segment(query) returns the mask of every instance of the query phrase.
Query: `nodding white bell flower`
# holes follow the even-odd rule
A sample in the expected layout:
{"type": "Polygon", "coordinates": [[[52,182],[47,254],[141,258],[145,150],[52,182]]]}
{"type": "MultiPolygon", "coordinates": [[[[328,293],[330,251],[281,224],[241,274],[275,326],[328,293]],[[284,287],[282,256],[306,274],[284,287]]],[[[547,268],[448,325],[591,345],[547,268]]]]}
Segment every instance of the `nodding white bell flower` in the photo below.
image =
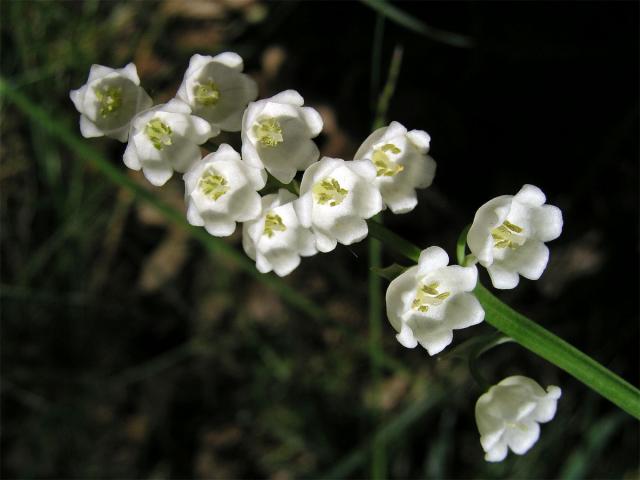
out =
{"type": "Polygon", "coordinates": [[[312,228],[316,236],[316,245],[319,251],[328,252],[334,249],[338,242],[348,246],[365,238],[368,233],[368,227],[365,220],[380,212],[383,207],[381,195],[373,182],[375,178],[375,169],[369,161],[346,161],[339,159],[323,157],[320,161],[311,165],[304,173],[300,187],[300,197],[294,204],[301,225],[312,228]]]}
{"type": "Polygon", "coordinates": [[[484,311],[476,297],[470,293],[477,285],[477,270],[475,266],[465,267],[454,265],[448,266],[449,257],[441,247],[433,246],[422,251],[420,255],[418,265],[409,268],[390,283],[386,293],[387,316],[394,329],[399,332],[395,337],[406,348],[415,348],[419,343],[432,355],[439,353],[452,342],[454,329],[461,329],[480,323],[484,318],[484,311]]]}
{"type": "Polygon", "coordinates": [[[235,132],[240,130],[243,113],[248,103],[257,98],[257,86],[255,81],[243,72],[243,60],[238,54],[231,52],[225,52],[215,56],[205,56],[198,54],[192,56],[182,82],[177,93],[177,97],[189,105],[194,114],[203,118],[210,122],[213,126],[225,131],[235,132]]]}
{"type": "Polygon", "coordinates": [[[519,455],[526,453],[538,440],[540,433],[539,423],[544,423],[552,420],[556,412],[557,402],[561,395],[561,389],[556,386],[549,386],[546,391],[536,382],[528,377],[520,376],[511,376],[494,385],[478,399],[475,408],[476,423],[480,434],[480,441],[483,449],[486,453],[485,460],[492,462],[499,462],[505,459],[509,449],[519,455]]]}
{"type": "Polygon", "coordinates": [[[199,117],[192,115],[189,106],[179,100],[175,99],[165,104],[156,106],[140,113],[132,120],[129,141],[123,157],[124,164],[134,170],[142,170],[145,176],[153,185],[161,186],[171,177],[174,171],[183,173],[192,165],[201,158],[201,152],[198,146],[219,133],[219,129],[213,129],[207,121],[199,117]]]}
{"type": "Polygon", "coordinates": [[[419,130],[408,131],[404,126],[397,122],[392,122],[389,126],[380,128],[375,131],[365,140],[356,153],[355,159],[366,159],[372,162],[376,169],[376,178],[375,182],[381,193],[384,201],[394,214],[406,213],[414,209],[417,204],[417,197],[415,189],[421,189],[430,186],[435,175],[436,163],[428,154],[430,143],[430,137],[426,132],[419,130]]]}
{"type": "Polygon", "coordinates": [[[563,223],[562,213],[559,208],[551,205],[545,205],[546,197],[538,187],[526,184],[515,196],[504,195],[493,199],[481,206],[477,212],[467,237],[467,242],[472,253],[483,266],[487,268],[494,287],[500,289],[511,289],[518,285],[520,275],[531,280],[539,279],[548,264],[549,250],[544,243],[556,239],[561,234],[563,223]]]}
{"type": "Polygon", "coordinates": [[[139,112],[150,107],[153,102],[146,92],[139,86],[140,82],[135,65],[130,63],[120,70],[96,64],[91,66],[87,83],[78,89],[70,91],[70,98],[80,114],[80,132],[86,138],[106,136],[123,142],[127,141],[131,119],[139,112]]]}
{"type": "Polygon", "coordinates": [[[257,218],[261,212],[261,199],[257,191],[263,188],[266,182],[266,175],[263,170],[254,168],[241,161],[240,155],[229,145],[221,144],[217,151],[208,155],[197,162],[184,174],[185,188],[185,195],[187,203],[187,218],[190,224],[204,227],[213,236],[223,237],[231,235],[235,230],[236,222],[246,222],[257,218]]]}
{"type": "Polygon", "coordinates": [[[305,99],[295,90],[286,90],[272,97],[249,104],[242,120],[242,159],[253,166],[264,168],[279,181],[285,184],[290,183],[298,170],[303,170],[319,159],[319,151],[312,139],[322,131],[323,123],[321,116],[315,109],[303,106],[305,99]]]}
{"type": "Polygon", "coordinates": [[[243,224],[243,247],[248,256],[256,261],[256,267],[261,273],[266,273],[272,270],[281,277],[289,274],[299,265],[301,256],[311,256],[317,253],[314,236],[310,229],[303,227],[300,223],[293,207],[293,203],[298,197],[294,194],[284,189],[280,189],[277,194],[266,195],[262,199],[262,213],[257,219],[249,221],[243,224]]]}

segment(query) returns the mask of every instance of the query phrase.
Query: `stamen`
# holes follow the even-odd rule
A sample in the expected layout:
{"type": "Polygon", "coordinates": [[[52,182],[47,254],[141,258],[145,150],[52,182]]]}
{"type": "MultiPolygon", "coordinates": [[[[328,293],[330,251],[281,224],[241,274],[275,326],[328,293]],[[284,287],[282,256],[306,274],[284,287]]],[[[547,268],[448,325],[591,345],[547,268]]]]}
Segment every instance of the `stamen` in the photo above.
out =
{"type": "Polygon", "coordinates": [[[122,101],[122,87],[106,86],[101,88],[99,87],[94,88],[94,92],[99,102],[99,114],[104,118],[116,112],[120,108],[122,101]]]}
{"type": "Polygon", "coordinates": [[[284,141],[280,124],[275,118],[269,118],[257,122],[254,127],[257,138],[263,146],[271,147],[276,146],[284,141]]]}
{"type": "Polygon", "coordinates": [[[522,234],[525,229],[506,220],[502,224],[491,231],[491,234],[494,240],[494,247],[500,249],[507,248],[516,249],[525,243],[526,239],[522,234]]]}
{"type": "Polygon", "coordinates": [[[342,188],[337,180],[329,178],[325,178],[325,179],[315,184],[312,189],[315,199],[319,204],[324,205],[328,203],[332,207],[341,204],[348,193],[348,190],[342,188]]]}
{"type": "Polygon", "coordinates": [[[199,187],[205,195],[215,201],[217,200],[229,190],[228,182],[225,177],[219,174],[214,169],[210,169],[203,174],[199,181],[199,187]]]}
{"type": "Polygon", "coordinates": [[[404,166],[395,162],[389,158],[388,152],[396,155],[402,152],[395,144],[385,144],[380,148],[374,150],[372,159],[375,167],[376,167],[377,177],[381,176],[392,177],[404,170],[404,166]]]}
{"type": "Polygon", "coordinates": [[[206,83],[200,83],[195,86],[194,93],[196,102],[201,105],[206,106],[212,106],[217,104],[220,98],[220,92],[217,86],[213,81],[209,79],[206,83]]]}
{"type": "Polygon", "coordinates": [[[440,293],[438,290],[439,282],[433,282],[427,285],[421,283],[416,290],[416,295],[412,303],[412,308],[424,313],[428,311],[430,307],[440,305],[450,296],[450,292],[444,292],[440,293]]]}
{"type": "Polygon", "coordinates": [[[145,127],[145,133],[156,149],[161,150],[166,146],[172,145],[172,141],[171,137],[172,133],[172,129],[168,125],[158,118],[155,118],[149,121],[145,127]]]}
{"type": "Polygon", "coordinates": [[[265,224],[264,228],[263,235],[267,235],[270,239],[276,231],[282,232],[286,230],[286,227],[283,222],[280,216],[271,211],[266,214],[265,224]]]}

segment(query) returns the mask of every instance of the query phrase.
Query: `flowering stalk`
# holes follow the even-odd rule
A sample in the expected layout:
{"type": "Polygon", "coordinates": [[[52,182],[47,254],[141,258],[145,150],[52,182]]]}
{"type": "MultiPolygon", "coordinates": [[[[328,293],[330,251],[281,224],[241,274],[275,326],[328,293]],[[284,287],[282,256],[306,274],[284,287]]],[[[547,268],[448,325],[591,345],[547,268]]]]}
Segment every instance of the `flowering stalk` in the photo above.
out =
{"type": "MultiPolygon", "coordinates": [[[[485,321],[524,347],[560,368],[631,415],[640,420],[640,391],[635,387],[590,357],[528,318],[514,310],[497,298],[479,282],[473,293],[475,294],[485,311],[485,321]]],[[[421,250],[416,246],[377,223],[369,221],[369,233],[389,248],[417,263],[421,250]]],[[[466,228],[459,239],[457,249],[458,262],[463,265],[465,257],[466,228]]]]}

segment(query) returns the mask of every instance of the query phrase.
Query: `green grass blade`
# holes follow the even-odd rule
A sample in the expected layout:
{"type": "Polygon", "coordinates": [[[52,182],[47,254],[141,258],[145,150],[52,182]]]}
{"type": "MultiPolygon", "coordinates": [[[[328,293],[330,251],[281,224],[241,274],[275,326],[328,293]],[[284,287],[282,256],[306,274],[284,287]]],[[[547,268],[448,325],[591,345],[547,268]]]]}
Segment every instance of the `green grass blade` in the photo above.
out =
{"type": "MultiPolygon", "coordinates": [[[[479,283],[474,292],[485,310],[485,321],[524,347],[565,371],[634,417],[640,420],[640,391],[635,387],[596,361],[565,341],[502,302],[479,283]]],[[[416,262],[419,257],[420,249],[375,222],[369,222],[369,233],[379,239],[388,247],[416,262]]],[[[458,261],[464,261],[464,248],[459,248],[460,242],[466,240],[466,233],[458,242],[458,261]]]]}
{"type": "Polygon", "coordinates": [[[86,141],[74,133],[70,127],[60,119],[54,119],[44,110],[35,104],[26,96],[10,85],[5,79],[0,77],[0,96],[5,97],[23,113],[38,127],[74,152],[78,158],[94,167],[112,182],[133,193],[141,200],[150,204],[171,222],[187,230],[193,238],[200,242],[212,255],[224,257],[233,261],[242,269],[257,280],[265,284],[276,292],[293,307],[313,318],[319,319],[325,316],[323,309],[299,293],[279,278],[271,274],[260,274],[250,259],[225,242],[208,234],[204,229],[192,226],[187,221],[184,212],[178,211],[156,197],[153,192],[147,190],[123,173],[121,169],[111,164],[103,154],[89,145],[86,141]]]}
{"type": "Polygon", "coordinates": [[[464,35],[435,28],[407,13],[384,0],[361,0],[361,2],[383,15],[389,20],[414,32],[425,36],[437,42],[459,48],[471,48],[475,46],[475,40],[471,37],[464,35]]]}

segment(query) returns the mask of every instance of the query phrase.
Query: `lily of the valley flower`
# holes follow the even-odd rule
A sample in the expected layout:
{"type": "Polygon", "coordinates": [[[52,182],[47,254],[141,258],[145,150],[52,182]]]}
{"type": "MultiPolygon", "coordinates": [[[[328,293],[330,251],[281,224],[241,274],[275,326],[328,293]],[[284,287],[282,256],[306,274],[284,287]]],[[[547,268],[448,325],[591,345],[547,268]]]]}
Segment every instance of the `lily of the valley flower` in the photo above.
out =
{"type": "Polygon", "coordinates": [[[432,355],[439,353],[452,342],[454,329],[461,329],[480,323],[484,318],[484,311],[475,296],[470,293],[475,287],[477,282],[477,270],[475,266],[465,267],[454,265],[448,267],[449,257],[441,247],[433,246],[422,251],[418,265],[409,268],[390,283],[386,293],[387,315],[391,324],[398,333],[396,337],[403,346],[413,349],[419,343],[432,355]]]}
{"type": "Polygon", "coordinates": [[[184,175],[187,210],[187,218],[190,224],[204,227],[211,235],[222,237],[231,235],[235,230],[236,222],[245,222],[257,218],[261,212],[261,199],[257,191],[263,188],[266,182],[266,175],[263,170],[256,169],[241,161],[240,156],[233,148],[226,144],[222,144],[215,153],[210,154],[194,164],[184,175]]]}
{"type": "Polygon", "coordinates": [[[300,225],[292,203],[299,197],[281,188],[278,193],[267,195],[262,198],[262,215],[256,219],[243,224],[243,247],[248,256],[256,261],[256,267],[261,273],[266,273],[272,270],[279,276],[285,276],[292,272],[300,263],[300,256],[311,256],[317,253],[314,236],[311,230],[300,225]]]}
{"type": "Polygon", "coordinates": [[[142,169],[145,176],[153,185],[161,186],[171,177],[174,171],[183,173],[202,157],[198,146],[219,133],[219,128],[214,130],[206,120],[190,114],[191,110],[187,105],[179,100],[175,99],[166,104],[158,106],[140,113],[131,121],[131,131],[128,144],[123,157],[124,163],[130,168],[136,170],[142,169]]]}
{"type": "Polygon", "coordinates": [[[378,129],[365,140],[356,153],[355,159],[366,159],[372,162],[376,169],[376,183],[381,193],[385,204],[396,214],[406,213],[412,210],[417,204],[416,188],[425,188],[431,185],[435,174],[436,163],[428,154],[430,142],[430,137],[426,132],[419,130],[408,130],[398,122],[392,122],[389,126],[378,129]]]}
{"type": "Polygon", "coordinates": [[[561,395],[561,389],[556,386],[549,386],[546,391],[536,382],[528,377],[520,376],[511,376],[494,385],[478,399],[475,409],[476,422],[480,435],[480,440],[482,447],[486,453],[485,460],[492,462],[500,462],[506,457],[509,448],[516,454],[521,455],[527,452],[538,440],[540,433],[539,423],[544,423],[553,419],[557,406],[557,402],[561,395]]]}
{"type": "Polygon", "coordinates": [[[235,132],[240,130],[242,116],[247,104],[257,98],[257,86],[254,80],[247,75],[242,73],[243,69],[243,60],[238,54],[231,52],[225,52],[213,57],[196,54],[192,56],[183,80],[177,93],[177,97],[189,105],[194,113],[210,122],[213,126],[225,131],[235,132]]]}
{"type": "Polygon", "coordinates": [[[287,90],[270,98],[251,103],[247,108],[242,121],[242,159],[253,166],[265,169],[282,183],[289,184],[298,170],[303,170],[319,159],[319,151],[312,139],[322,131],[323,123],[321,116],[315,109],[303,106],[304,101],[301,95],[293,90],[287,90]]]}
{"type": "Polygon", "coordinates": [[[551,205],[545,205],[546,197],[540,189],[532,185],[525,185],[515,196],[504,195],[493,199],[481,206],[477,212],[467,237],[467,241],[472,253],[489,272],[494,287],[500,289],[513,288],[519,284],[519,275],[532,280],[539,279],[548,264],[549,251],[544,243],[556,239],[561,234],[563,223],[562,213],[559,208],[551,205]]]}
{"type": "Polygon", "coordinates": [[[348,246],[365,238],[368,233],[368,228],[365,220],[380,212],[383,206],[381,196],[373,181],[375,177],[375,169],[369,161],[346,161],[339,159],[325,157],[310,166],[304,173],[300,188],[300,198],[294,203],[301,225],[312,228],[316,236],[316,244],[319,251],[328,252],[334,249],[338,242],[348,246]]]}
{"type": "Polygon", "coordinates": [[[130,63],[121,69],[117,69],[95,64],[91,66],[87,83],[78,89],[70,91],[70,97],[80,115],[80,132],[86,138],[105,136],[124,142],[128,139],[130,121],[139,112],[152,106],[152,101],[145,91],[139,86],[140,82],[135,65],[130,63]]]}

